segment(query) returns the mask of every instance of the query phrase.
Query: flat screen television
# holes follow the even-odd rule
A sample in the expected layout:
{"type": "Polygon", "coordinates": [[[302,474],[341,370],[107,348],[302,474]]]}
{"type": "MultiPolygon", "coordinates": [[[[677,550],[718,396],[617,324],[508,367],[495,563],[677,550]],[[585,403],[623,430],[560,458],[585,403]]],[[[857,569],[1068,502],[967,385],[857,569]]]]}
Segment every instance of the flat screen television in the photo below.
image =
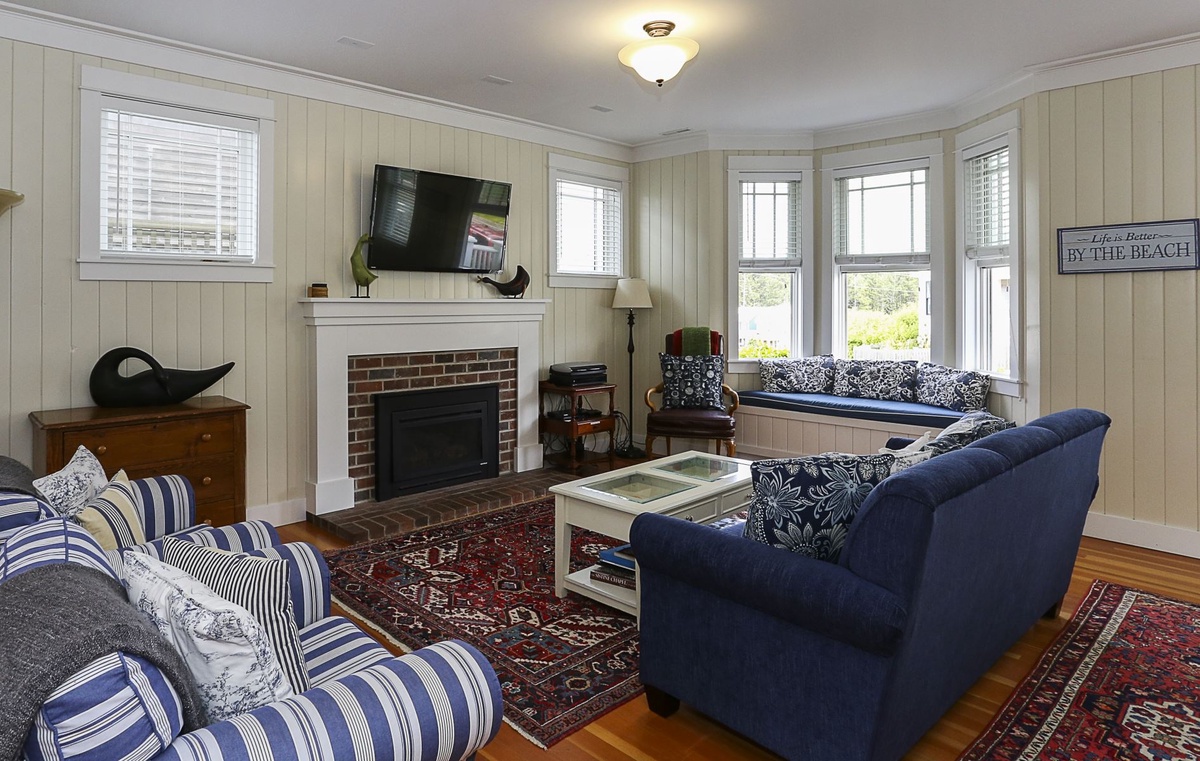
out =
{"type": "Polygon", "coordinates": [[[507,183],[376,164],[370,227],[371,238],[367,250],[367,265],[372,269],[435,272],[493,272],[503,269],[511,185],[507,183]]]}

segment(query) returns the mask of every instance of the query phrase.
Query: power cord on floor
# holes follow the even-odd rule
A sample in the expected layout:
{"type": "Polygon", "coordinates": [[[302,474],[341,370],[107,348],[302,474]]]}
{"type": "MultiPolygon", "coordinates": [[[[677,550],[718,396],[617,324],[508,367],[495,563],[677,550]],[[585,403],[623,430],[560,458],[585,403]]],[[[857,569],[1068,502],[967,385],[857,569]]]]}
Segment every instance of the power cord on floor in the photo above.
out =
{"type": "Polygon", "coordinates": [[[646,455],[645,451],[633,445],[633,436],[632,427],[628,418],[623,412],[618,410],[613,413],[616,420],[614,435],[617,445],[614,453],[620,457],[628,459],[643,459],[646,455]]]}

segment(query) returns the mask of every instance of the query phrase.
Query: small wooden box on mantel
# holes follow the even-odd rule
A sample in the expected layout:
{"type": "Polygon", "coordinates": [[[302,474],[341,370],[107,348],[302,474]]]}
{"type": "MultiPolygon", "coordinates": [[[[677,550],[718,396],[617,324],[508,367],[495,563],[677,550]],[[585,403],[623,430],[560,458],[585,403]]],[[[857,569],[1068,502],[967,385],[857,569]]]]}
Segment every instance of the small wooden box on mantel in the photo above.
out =
{"type": "Polygon", "coordinates": [[[249,405],[220,396],[197,397],[176,405],[122,408],[88,407],[32,412],[29,416],[34,425],[33,448],[33,471],[39,476],[62,469],[81,444],[96,455],[110,478],[122,468],[131,479],[176,474],[189,478],[196,495],[197,523],[210,519],[213,525],[226,525],[245,520],[245,413],[249,405]]]}

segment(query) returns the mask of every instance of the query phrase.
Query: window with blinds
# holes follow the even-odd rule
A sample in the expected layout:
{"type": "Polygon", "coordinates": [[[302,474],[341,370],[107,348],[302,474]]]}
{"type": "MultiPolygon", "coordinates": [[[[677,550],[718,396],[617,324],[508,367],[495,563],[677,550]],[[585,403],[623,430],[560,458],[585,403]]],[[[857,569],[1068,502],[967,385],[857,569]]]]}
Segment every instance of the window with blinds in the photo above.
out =
{"type": "Polygon", "coordinates": [[[749,267],[764,263],[772,265],[788,262],[800,265],[801,203],[801,184],[800,180],[780,181],[741,180],[739,184],[741,200],[739,246],[738,255],[741,267],[749,267]]]}
{"type": "Polygon", "coordinates": [[[1007,146],[965,160],[964,170],[965,192],[965,252],[968,258],[998,258],[1007,256],[1010,236],[1010,205],[1009,150],[1007,146]]]}
{"type": "Polygon", "coordinates": [[[929,263],[930,218],[927,193],[928,169],[924,166],[906,167],[895,170],[886,170],[880,173],[848,175],[834,178],[833,209],[835,262],[842,266],[897,265],[927,267],[929,263]]]}
{"type": "Polygon", "coordinates": [[[258,222],[258,137],[253,121],[240,126],[234,118],[207,119],[203,122],[187,119],[187,111],[106,96],[101,106],[99,235],[101,255],[252,262],[256,259],[258,222]]]}
{"type": "Polygon", "coordinates": [[[620,184],[559,175],[554,185],[556,204],[556,272],[560,274],[620,277],[623,267],[622,190],[620,184]]]}

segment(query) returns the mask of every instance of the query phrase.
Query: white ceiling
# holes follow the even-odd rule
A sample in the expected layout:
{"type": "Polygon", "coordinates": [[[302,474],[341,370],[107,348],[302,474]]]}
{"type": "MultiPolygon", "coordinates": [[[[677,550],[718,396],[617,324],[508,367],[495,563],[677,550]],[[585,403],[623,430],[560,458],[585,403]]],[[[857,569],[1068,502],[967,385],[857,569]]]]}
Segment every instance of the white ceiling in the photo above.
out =
{"type": "Polygon", "coordinates": [[[340,77],[634,145],[652,141],[671,130],[773,134],[815,131],[942,109],[1015,78],[1027,66],[1200,32],[1200,3],[1195,0],[897,0],[674,0],[646,2],[587,0],[206,0],[15,0],[18,5],[340,77]],[[675,80],[658,89],[618,63],[615,53],[628,42],[644,38],[641,23],[659,18],[675,21],[678,33],[699,41],[700,52],[675,80]],[[376,44],[365,50],[336,42],[343,35],[376,44]],[[483,81],[488,75],[512,81],[504,86],[483,81]],[[613,109],[600,114],[592,105],[613,109]]]}

